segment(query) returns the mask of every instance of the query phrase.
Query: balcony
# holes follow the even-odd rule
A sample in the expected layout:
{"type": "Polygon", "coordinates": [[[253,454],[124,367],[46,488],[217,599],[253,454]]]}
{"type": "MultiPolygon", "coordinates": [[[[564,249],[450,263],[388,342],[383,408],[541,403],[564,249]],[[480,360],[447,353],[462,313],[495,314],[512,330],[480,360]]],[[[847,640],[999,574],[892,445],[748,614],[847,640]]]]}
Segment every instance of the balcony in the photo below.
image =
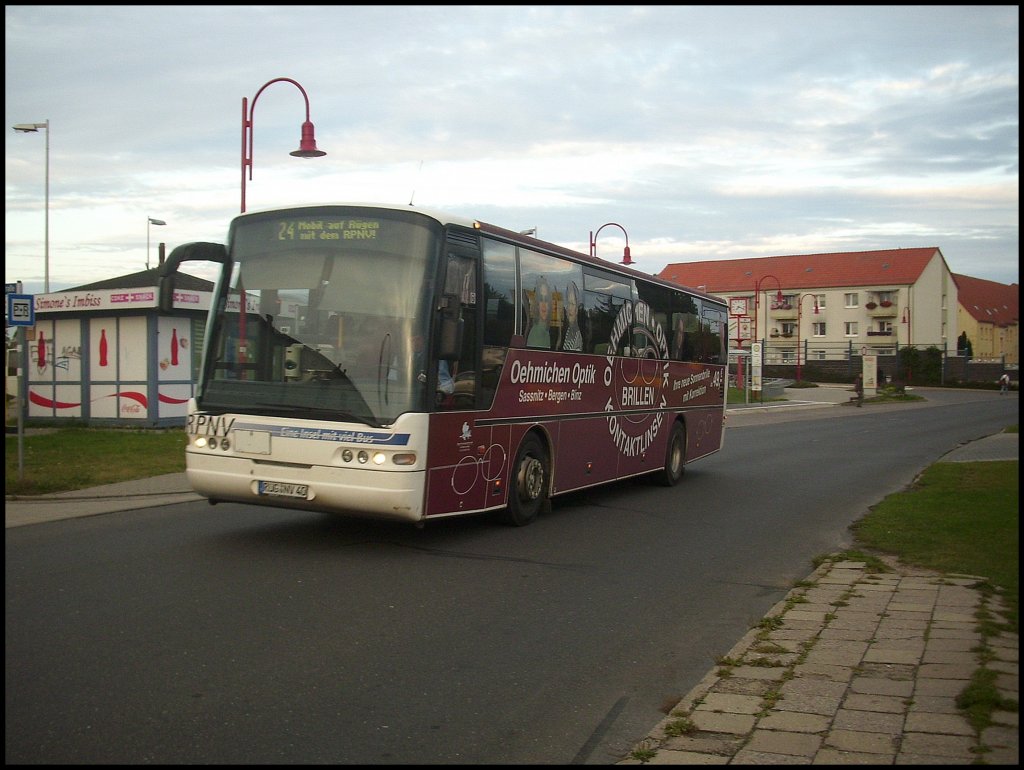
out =
{"type": "Polygon", "coordinates": [[[879,331],[871,330],[867,332],[867,336],[882,337],[890,337],[895,333],[891,330],[879,331]]]}
{"type": "Polygon", "coordinates": [[[795,319],[799,316],[797,307],[791,304],[778,303],[772,302],[770,306],[770,316],[772,319],[785,320],[795,319]]]}
{"type": "Polygon", "coordinates": [[[894,303],[879,303],[869,302],[865,304],[866,313],[871,317],[895,317],[897,314],[897,309],[894,303]]]}

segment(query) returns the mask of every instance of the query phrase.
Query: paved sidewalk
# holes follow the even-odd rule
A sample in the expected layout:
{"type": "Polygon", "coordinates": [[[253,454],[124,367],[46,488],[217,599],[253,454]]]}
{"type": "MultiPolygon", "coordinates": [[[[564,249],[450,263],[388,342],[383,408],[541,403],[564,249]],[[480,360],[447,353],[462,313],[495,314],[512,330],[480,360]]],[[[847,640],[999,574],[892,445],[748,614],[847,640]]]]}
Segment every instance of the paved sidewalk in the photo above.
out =
{"type": "Polygon", "coordinates": [[[986,613],[998,621],[1002,603],[978,588],[981,577],[941,575],[890,563],[891,572],[874,573],[862,562],[825,562],[766,615],[620,764],[1018,764],[1019,720],[1017,711],[996,711],[993,725],[978,735],[956,706],[956,698],[980,668],[994,673],[999,695],[1019,701],[1019,638],[1015,635],[983,636],[977,614],[986,613]]]}
{"type": "Polygon", "coordinates": [[[99,486],[86,489],[46,495],[17,497],[7,497],[5,501],[5,528],[34,524],[77,517],[90,516],[204,499],[191,490],[185,473],[181,472],[99,486]]]}

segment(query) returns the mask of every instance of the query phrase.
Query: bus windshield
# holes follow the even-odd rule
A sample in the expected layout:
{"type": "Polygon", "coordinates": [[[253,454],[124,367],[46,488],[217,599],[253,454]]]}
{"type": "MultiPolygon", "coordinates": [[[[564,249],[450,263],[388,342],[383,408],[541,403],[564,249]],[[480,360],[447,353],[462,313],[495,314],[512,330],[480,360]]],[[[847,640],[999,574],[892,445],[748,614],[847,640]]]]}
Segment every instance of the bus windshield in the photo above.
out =
{"type": "Polygon", "coordinates": [[[441,233],[440,224],[409,211],[325,205],[242,215],[234,221],[229,232],[227,269],[217,288],[201,382],[196,395],[198,408],[212,414],[228,412],[355,421],[375,426],[390,425],[401,413],[425,409],[425,354],[441,233]]]}

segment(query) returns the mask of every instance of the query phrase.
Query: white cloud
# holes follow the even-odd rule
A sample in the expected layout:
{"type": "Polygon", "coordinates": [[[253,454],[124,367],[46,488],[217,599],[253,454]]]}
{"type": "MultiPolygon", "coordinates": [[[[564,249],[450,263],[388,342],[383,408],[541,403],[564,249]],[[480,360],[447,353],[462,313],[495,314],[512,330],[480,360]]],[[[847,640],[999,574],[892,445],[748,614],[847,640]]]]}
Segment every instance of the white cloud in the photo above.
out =
{"type": "MultiPolygon", "coordinates": [[[[287,154],[296,147],[305,104],[291,84],[273,84],[260,94],[255,111],[255,173],[247,188],[248,208],[316,201],[369,200],[443,208],[519,230],[537,225],[543,238],[586,251],[588,233],[608,220],[623,223],[640,268],[655,273],[668,261],[922,245],[941,247],[953,271],[1009,283],[1018,280],[1019,10],[1008,6],[649,7],[645,6],[188,6],[9,6],[5,8],[7,125],[51,119],[51,280],[56,287],[96,280],[144,268],[147,215],[169,221],[151,234],[169,243],[222,239],[240,204],[240,103],[277,76],[293,78],[305,89],[323,158],[299,162],[287,154]]],[[[7,133],[6,141],[5,277],[42,283],[44,135],[7,133]]]]}

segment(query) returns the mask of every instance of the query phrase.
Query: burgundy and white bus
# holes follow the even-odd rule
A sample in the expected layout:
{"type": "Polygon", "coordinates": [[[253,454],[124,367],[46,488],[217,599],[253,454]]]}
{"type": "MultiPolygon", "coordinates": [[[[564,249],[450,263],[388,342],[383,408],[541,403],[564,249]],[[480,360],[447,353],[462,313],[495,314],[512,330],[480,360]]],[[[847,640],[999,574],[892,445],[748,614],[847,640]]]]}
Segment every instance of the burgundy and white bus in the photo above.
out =
{"type": "Polygon", "coordinates": [[[187,260],[221,263],[207,326],[200,377],[188,414],[187,476],[194,489],[212,502],[231,501],[423,523],[440,517],[491,512],[513,525],[527,525],[559,494],[647,473],[674,486],[689,463],[722,448],[727,385],[727,308],[721,299],[493,225],[409,207],[362,204],[306,206],[243,214],[232,220],[226,244],[190,243],[176,248],[162,267],[161,307],[172,307],[175,271],[187,260]]]}

